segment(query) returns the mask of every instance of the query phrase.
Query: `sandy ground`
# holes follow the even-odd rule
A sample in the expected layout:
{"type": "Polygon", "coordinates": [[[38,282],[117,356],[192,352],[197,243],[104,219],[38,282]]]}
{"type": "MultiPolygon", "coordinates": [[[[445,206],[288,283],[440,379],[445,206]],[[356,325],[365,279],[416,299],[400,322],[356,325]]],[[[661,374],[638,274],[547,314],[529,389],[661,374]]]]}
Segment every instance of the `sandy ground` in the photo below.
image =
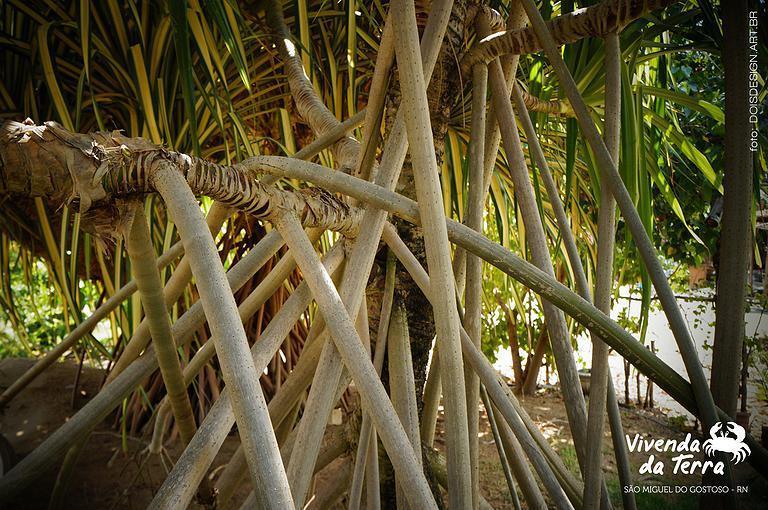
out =
{"type": "MultiPolygon", "coordinates": [[[[636,500],[639,509],[660,510],[669,508],[677,510],[698,509],[698,496],[674,494],[674,487],[681,486],[689,487],[701,485],[701,476],[672,474],[674,454],[664,453],[655,455],[665,463],[665,472],[664,476],[639,474],[639,469],[648,459],[648,453],[630,453],[631,471],[633,475],[633,485],[641,487],[672,487],[673,494],[637,493],[636,500]]],[[[534,396],[521,398],[521,403],[536,424],[573,473],[578,475],[578,462],[569,429],[564,406],[559,390],[541,390],[534,396]]],[[[514,508],[499,460],[492,434],[483,408],[481,406],[480,450],[481,493],[495,509],[509,509],[514,508]]],[[[683,440],[689,431],[694,438],[701,437],[700,432],[679,425],[680,421],[671,421],[660,411],[621,407],[622,421],[626,435],[639,434],[645,438],[683,440]]],[[[738,484],[746,489],[747,495],[738,496],[743,509],[768,509],[768,483],[745,463],[737,465],[735,475],[738,484]]],[[[602,447],[607,484],[615,508],[621,508],[621,485],[618,479],[611,437],[606,434],[602,447]]],[[[438,427],[438,441],[444,447],[442,427],[438,427]]],[[[703,454],[697,454],[696,458],[703,458],[703,454]]],[[[523,500],[522,507],[527,508],[523,500]]]]}
{"type": "MultiPolygon", "coordinates": [[[[120,433],[110,427],[112,421],[108,420],[91,435],[79,459],[62,508],[93,509],[141,509],[146,507],[165,476],[166,468],[158,458],[148,458],[142,453],[146,446],[146,439],[128,437],[124,445],[120,433]],[[139,469],[143,462],[145,469],[139,469]]],[[[101,377],[100,371],[84,370],[73,408],[72,398],[76,365],[67,363],[57,365],[18,396],[0,415],[0,431],[10,442],[20,458],[30,452],[97,392],[101,377]]],[[[567,430],[567,422],[561,398],[556,391],[548,390],[524,399],[522,403],[544,434],[574,472],[578,470],[573,444],[567,430]]],[[[482,494],[496,509],[513,508],[509,492],[499,462],[491,431],[481,409],[480,460],[482,494]]],[[[627,433],[667,439],[682,439],[687,431],[668,421],[662,413],[634,409],[622,409],[623,420],[627,433]]],[[[10,504],[1,508],[47,509],[57,470],[53,468],[44,474],[10,504]]],[[[737,480],[750,492],[743,498],[744,508],[768,508],[768,489],[765,482],[743,464],[737,467],[737,480]]],[[[639,494],[637,507],[655,510],[697,508],[697,501],[695,497],[663,494],[639,494]]],[[[698,485],[698,476],[667,474],[663,476],[637,476],[634,483],[638,485],[698,485]]],[[[28,360],[7,359],[0,362],[0,388],[5,388],[32,363],[28,360]]],[[[615,501],[620,502],[620,488],[616,478],[610,438],[606,438],[603,445],[609,488],[615,501]]],[[[229,437],[214,463],[214,473],[218,472],[237,446],[236,438],[229,437]]],[[[634,453],[631,457],[633,474],[647,458],[647,454],[634,453]]],[[[338,476],[331,471],[345,463],[339,460],[324,471],[318,481],[338,476]]],[[[442,427],[438,427],[436,447],[444,448],[442,427]]],[[[236,500],[243,501],[246,491],[242,488],[236,500]]],[[[172,449],[169,453],[174,460],[180,453],[172,449]]],[[[335,507],[346,508],[346,502],[342,499],[335,507]]]]}

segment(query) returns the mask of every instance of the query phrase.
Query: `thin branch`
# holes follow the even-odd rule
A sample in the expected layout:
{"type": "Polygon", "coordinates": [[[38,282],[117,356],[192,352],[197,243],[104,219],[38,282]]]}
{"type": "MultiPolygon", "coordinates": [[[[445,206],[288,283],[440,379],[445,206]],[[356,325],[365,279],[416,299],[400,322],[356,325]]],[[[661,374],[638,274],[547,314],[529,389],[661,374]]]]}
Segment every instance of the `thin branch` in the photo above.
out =
{"type": "Polygon", "coordinates": [[[454,304],[455,286],[437,166],[424,75],[419,62],[415,5],[409,0],[395,0],[391,6],[396,38],[395,45],[402,96],[400,110],[404,112],[419,208],[422,221],[426,255],[432,279],[432,302],[444,395],[447,463],[449,478],[449,503],[452,508],[466,508],[472,505],[472,483],[467,415],[467,405],[459,336],[460,321],[454,304]]]}
{"type": "MultiPolygon", "coordinates": [[[[349,510],[359,508],[363,485],[363,474],[366,481],[374,476],[368,470],[374,470],[378,484],[378,454],[376,446],[376,434],[371,422],[369,414],[363,410],[363,414],[355,460],[355,467],[349,492],[349,510]],[[375,455],[370,453],[375,451],[375,455]]],[[[380,375],[382,370],[385,356],[391,314],[393,305],[396,275],[396,259],[390,251],[387,257],[385,280],[382,300],[373,362],[376,372],[380,375]]],[[[371,502],[370,494],[367,501],[371,502]]]]}
{"type": "Polygon", "coordinates": [[[551,100],[543,100],[520,88],[517,83],[514,88],[520,90],[525,108],[529,111],[573,117],[574,113],[569,103],[564,100],[555,99],[551,100]]]}
{"type": "MultiPolygon", "coordinates": [[[[310,288],[326,321],[326,326],[371,415],[396,471],[410,480],[411,489],[408,493],[408,500],[411,505],[421,508],[436,508],[435,502],[415,454],[412,448],[403,448],[403,444],[408,444],[408,438],[397,418],[391,403],[355,331],[349,312],[326,272],[319,263],[319,257],[307,239],[296,216],[285,215],[277,223],[277,227],[292,250],[310,288]]],[[[293,488],[297,502],[303,500],[302,489],[293,488]]]]}
{"type": "MultiPolygon", "coordinates": [[[[484,163],[486,115],[486,99],[488,79],[488,68],[481,63],[472,67],[472,112],[469,148],[469,198],[464,223],[475,231],[482,233],[483,219],[487,189],[484,182],[484,163]]],[[[466,256],[465,313],[464,326],[476,346],[481,346],[482,330],[482,296],[483,292],[482,261],[476,255],[466,256]]],[[[479,410],[480,386],[478,377],[470,370],[465,370],[465,383],[467,395],[468,433],[470,440],[470,462],[473,508],[477,508],[479,499],[479,410]]]]}
{"type": "MultiPolygon", "coordinates": [[[[499,61],[494,61],[489,66],[489,78],[492,90],[492,95],[507,157],[510,158],[510,171],[515,187],[515,194],[526,230],[526,236],[533,264],[551,277],[555,277],[542,220],[531,183],[512,106],[508,99],[508,92],[499,61]]],[[[573,350],[563,312],[548,301],[543,301],[543,308],[551,346],[557,368],[569,423],[580,467],[583,473],[586,454],[586,407],[578,376],[573,350]]],[[[486,24],[481,35],[488,33],[489,29],[486,24]]]]}
{"type": "Polygon", "coordinates": [[[218,252],[196,201],[182,174],[172,166],[161,167],[152,177],[152,183],[163,198],[178,230],[185,248],[210,328],[217,347],[218,358],[226,384],[232,397],[232,404],[254,484],[257,489],[260,502],[265,508],[289,508],[294,505],[259,381],[259,374],[250,355],[246,336],[237,309],[237,305],[218,257],[218,252]]]}
{"type": "MultiPolygon", "coordinates": [[[[59,343],[42,357],[36,361],[34,365],[18,378],[0,396],[0,407],[4,406],[36,378],[68,351],[83,337],[93,330],[99,323],[117,308],[138,289],[136,282],[132,280],[118,290],[74,329],[59,343]]],[[[183,254],[183,247],[181,242],[177,242],[157,260],[158,269],[162,269],[183,254]]]]}
{"type": "Polygon", "coordinates": [[[681,313],[656,252],[615,164],[588,111],[585,103],[571,74],[566,65],[549,28],[532,0],[522,0],[534,31],[557,74],[560,82],[575,112],[583,134],[593,152],[601,173],[607,176],[610,191],[616,200],[659,297],[681,354],[687,372],[690,378],[699,414],[705,426],[710,427],[718,420],[718,414],[701,363],[684,319],[681,313]]]}
{"type": "Polygon", "coordinates": [[[499,431],[492,406],[490,400],[484,387],[481,387],[481,396],[486,412],[487,419],[492,432],[502,468],[508,488],[515,510],[521,510],[520,502],[510,465],[499,431]]]}
{"type": "MultiPolygon", "coordinates": [[[[108,375],[105,384],[109,384],[116,377],[143,352],[152,337],[148,321],[142,320],[134,331],[129,341],[108,375]]],[[[164,306],[170,307],[178,301],[192,277],[190,265],[187,257],[183,257],[171,275],[162,291],[164,295],[164,306]]],[[[214,235],[219,232],[223,223],[230,214],[231,209],[215,201],[206,219],[210,233],[214,235]]]]}
{"type": "MultiPolygon", "coordinates": [[[[199,484],[217,453],[235,421],[229,386],[227,386],[206,416],[193,440],[181,456],[156,495],[152,504],[154,508],[166,508],[170,506],[186,507],[194,495],[199,484]]],[[[271,321],[251,350],[248,356],[260,372],[266,367],[294,325],[311,301],[311,296],[307,284],[303,283],[298,286],[271,321]]],[[[342,262],[343,250],[337,249],[331,251],[326,257],[326,263],[332,271],[342,262]]],[[[270,408],[270,424],[279,425],[273,413],[270,408]]],[[[264,487],[254,483],[256,489],[264,487]]]]}
{"type": "Polygon", "coordinates": [[[196,425],[189,397],[184,382],[177,350],[171,331],[171,324],[163,291],[162,282],[157,268],[155,253],[151,241],[143,204],[137,203],[133,205],[134,212],[126,237],[125,243],[131,262],[132,272],[137,283],[148,329],[152,336],[158,362],[170,405],[184,445],[190,442],[196,431],[196,425]]]}
{"type": "Polygon", "coordinates": [[[376,150],[381,134],[381,125],[390,76],[394,61],[394,45],[392,24],[387,19],[385,23],[378,50],[373,74],[371,78],[363,132],[364,149],[359,156],[359,160],[356,173],[362,178],[366,180],[370,179],[372,169],[376,160],[376,150]]]}
{"type": "Polygon", "coordinates": [[[366,508],[369,510],[379,510],[381,506],[380,491],[379,458],[378,441],[375,429],[371,429],[368,451],[368,461],[366,465],[366,508]]]}
{"type": "Polygon", "coordinates": [[[423,404],[420,435],[423,443],[431,447],[434,442],[435,433],[440,401],[442,392],[442,384],[440,376],[439,359],[439,353],[436,349],[432,349],[432,355],[423,393],[423,404]]]}
{"type": "MultiPolygon", "coordinates": [[[[619,481],[622,487],[629,486],[632,484],[633,476],[631,471],[629,457],[622,420],[613,382],[609,377],[609,383],[607,389],[607,408],[612,440],[617,466],[619,481]]],[[[635,499],[634,493],[621,495],[624,509],[629,510],[636,510],[637,507],[635,499]]]]}
{"type": "MultiPolygon", "coordinates": [[[[238,308],[242,320],[245,321],[256,313],[269,298],[276,292],[295,269],[295,262],[289,250],[260,282],[257,286],[241,303],[238,308]]],[[[215,355],[215,343],[209,340],[199,349],[185,367],[183,372],[185,385],[190,386],[197,374],[215,355]]],[[[282,240],[276,231],[273,231],[259,241],[246,257],[262,253],[262,260],[257,264],[261,267],[268,261],[282,244],[282,240]]],[[[276,421],[273,409],[273,402],[280,400],[274,397],[268,405],[273,422],[277,426],[285,415],[281,414],[280,419],[276,421]]],[[[233,459],[239,454],[242,458],[243,463],[239,466],[241,474],[246,471],[242,449],[238,448],[233,459]]],[[[318,239],[321,233],[317,230],[312,230],[309,235],[313,239],[318,239]]],[[[217,500],[220,500],[223,489],[217,489],[217,500]]],[[[308,343],[313,337],[309,336],[304,348],[308,350],[308,343]]],[[[160,404],[162,409],[166,402],[165,398],[160,404]]],[[[313,328],[318,327],[314,321],[313,328]]]]}
{"type": "MultiPolygon", "coordinates": [[[[597,308],[610,315],[610,304],[613,288],[613,271],[615,235],[615,203],[612,196],[607,192],[609,187],[606,176],[600,174],[601,192],[598,214],[598,238],[595,292],[595,303],[597,308]]],[[[621,120],[621,51],[618,33],[612,33],[605,37],[606,67],[606,77],[604,137],[613,161],[618,163],[619,159],[621,120]]],[[[604,427],[606,404],[610,404],[607,399],[608,387],[612,382],[608,365],[608,346],[599,338],[593,337],[593,344],[587,439],[589,444],[601,444],[604,433],[604,427]]],[[[584,506],[596,505],[599,497],[599,474],[602,469],[602,448],[590,448],[587,453],[587,470],[585,474],[584,506]]],[[[621,491],[625,508],[635,509],[634,494],[629,491],[621,491]]],[[[622,458],[623,449],[616,448],[616,455],[617,464],[628,463],[628,458],[622,458]]],[[[609,409],[609,414],[620,416],[617,409],[609,409]]],[[[618,469],[620,473],[628,472],[628,465],[618,469]]],[[[619,443],[624,443],[623,433],[617,438],[619,443]]],[[[630,484],[630,480],[622,480],[622,487],[630,484]]],[[[612,427],[622,429],[620,420],[612,427]]]]}
{"type": "MultiPolygon", "coordinates": [[[[132,364],[109,385],[105,387],[90,401],[0,479],[0,500],[9,497],[29,485],[48,467],[57,462],[77,439],[87,435],[145,379],[151,375],[158,367],[157,360],[151,346],[146,353],[132,364]]],[[[283,244],[278,232],[274,231],[269,234],[227,272],[227,279],[232,292],[241,288],[283,244]]],[[[173,325],[172,333],[179,347],[188,343],[205,320],[202,304],[199,300],[191,306],[173,325]]]]}
{"type": "MultiPolygon", "coordinates": [[[[316,316],[313,321],[300,357],[288,378],[284,381],[279,390],[270,401],[268,406],[274,427],[281,426],[295,404],[301,400],[305,391],[309,386],[317,367],[322,347],[326,340],[325,323],[322,316],[316,316]]],[[[224,507],[234,494],[244,477],[245,465],[245,456],[241,445],[233,454],[215,485],[217,493],[217,506],[224,507]]],[[[306,297],[311,301],[311,294],[306,297]]],[[[326,254],[326,261],[330,262],[326,254]]],[[[281,454],[286,450],[282,449],[281,454]]]]}

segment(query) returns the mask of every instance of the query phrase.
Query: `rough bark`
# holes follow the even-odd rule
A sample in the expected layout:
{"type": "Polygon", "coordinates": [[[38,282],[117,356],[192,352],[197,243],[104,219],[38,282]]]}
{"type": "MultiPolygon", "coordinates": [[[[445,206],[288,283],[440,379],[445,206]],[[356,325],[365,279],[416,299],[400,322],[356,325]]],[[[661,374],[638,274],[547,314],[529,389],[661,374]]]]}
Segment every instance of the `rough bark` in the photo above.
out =
{"type": "MultiPolygon", "coordinates": [[[[421,447],[414,381],[406,312],[402,303],[397,303],[392,313],[387,344],[388,353],[387,358],[390,371],[390,395],[395,409],[415,451],[421,453],[421,447]]],[[[397,494],[398,508],[407,508],[405,492],[410,490],[410,480],[400,478],[397,484],[397,494]]],[[[421,461],[420,455],[416,457],[421,461]]]]}
{"type": "MultiPolygon", "coordinates": [[[[267,23],[273,31],[275,44],[280,55],[289,84],[290,90],[298,111],[301,116],[318,136],[322,135],[337,127],[340,123],[323,102],[314,89],[305,72],[299,50],[293,42],[293,38],[285,22],[282,3],[275,0],[269,0],[266,12],[267,23]]],[[[349,135],[339,140],[334,147],[333,151],[341,168],[351,172],[356,166],[360,143],[349,135]]]]}
{"type": "Polygon", "coordinates": [[[527,110],[541,113],[565,115],[570,117],[574,115],[573,111],[568,102],[564,100],[555,99],[551,100],[543,100],[521,89],[520,92],[527,110]]]}
{"type": "MultiPolygon", "coordinates": [[[[565,45],[587,37],[602,37],[613,32],[620,32],[623,27],[636,19],[657,9],[670,5],[679,0],[605,0],[599,4],[557,17],[546,23],[557,45],[565,45]]],[[[522,55],[540,51],[544,48],[532,27],[503,32],[485,39],[471,49],[462,60],[462,67],[466,72],[476,62],[489,62],[502,54],[522,55]]]]}
{"type": "Polygon", "coordinates": [[[40,126],[29,123],[7,122],[0,129],[0,193],[15,194],[46,198],[54,208],[66,203],[83,214],[81,227],[103,238],[112,239],[115,234],[115,225],[121,224],[123,212],[114,201],[154,191],[151,178],[162,164],[169,163],[180,171],[194,193],[209,196],[223,203],[247,212],[259,219],[274,220],[283,210],[294,210],[305,226],[321,226],[354,237],[360,212],[318,187],[289,192],[259,181],[240,167],[219,165],[157,146],[141,138],[128,138],[117,132],[71,133],[52,121],[40,126]]]}

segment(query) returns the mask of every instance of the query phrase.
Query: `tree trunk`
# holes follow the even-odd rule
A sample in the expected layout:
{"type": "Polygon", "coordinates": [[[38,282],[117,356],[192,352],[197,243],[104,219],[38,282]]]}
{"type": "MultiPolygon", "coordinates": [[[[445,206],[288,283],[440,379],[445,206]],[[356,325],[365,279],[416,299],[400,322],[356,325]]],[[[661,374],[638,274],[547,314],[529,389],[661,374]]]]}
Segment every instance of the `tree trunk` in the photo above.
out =
{"type": "Polygon", "coordinates": [[[538,378],[544,357],[546,353],[549,338],[546,324],[543,324],[537,340],[534,352],[527,362],[524,381],[521,388],[521,395],[533,395],[536,390],[538,378]]]}
{"type": "MultiPolygon", "coordinates": [[[[724,198],[720,245],[721,249],[716,300],[716,320],[711,377],[711,389],[714,402],[730,416],[736,416],[742,348],[745,333],[744,322],[747,277],[750,267],[752,232],[751,222],[753,175],[752,170],[753,154],[749,149],[749,136],[752,127],[749,122],[749,64],[748,60],[749,22],[747,0],[737,0],[722,9],[724,37],[723,58],[725,69],[725,153],[724,198]]],[[[701,508],[725,508],[733,498],[719,495],[712,498],[701,498],[701,508]]],[[[703,484],[729,484],[728,469],[724,477],[705,475],[703,484]]]]}
{"type": "Polygon", "coordinates": [[[752,127],[749,122],[748,38],[749,34],[747,0],[737,0],[723,10],[725,85],[725,128],[724,200],[720,244],[721,250],[716,301],[716,320],[711,379],[711,389],[716,404],[732,417],[736,414],[739,378],[741,359],[736,353],[741,353],[745,333],[744,320],[748,270],[751,253],[752,229],[750,218],[753,199],[753,154],[749,149],[749,136],[752,127]]]}
{"type": "Polygon", "coordinates": [[[505,314],[508,333],[509,347],[511,352],[513,367],[513,371],[515,375],[515,386],[518,391],[521,390],[525,379],[519,349],[519,344],[517,332],[517,324],[515,318],[515,311],[510,309],[510,307],[500,299],[498,301],[505,314]]]}
{"type": "MultiPolygon", "coordinates": [[[[466,21],[466,1],[454,1],[451,16],[441,50],[427,90],[438,171],[442,166],[451,105],[457,92],[458,82],[451,78],[456,76],[458,66],[451,48],[461,48],[466,21]]],[[[426,380],[426,370],[436,333],[431,304],[415,283],[410,275],[401,265],[397,264],[396,294],[406,308],[416,391],[417,406],[420,420],[423,412],[423,391],[426,380]]],[[[422,265],[427,266],[424,242],[421,228],[407,222],[398,220],[394,222],[400,236],[422,265]]],[[[383,508],[395,507],[396,494],[393,473],[388,458],[380,458],[381,500],[383,508]]],[[[373,276],[366,294],[369,300],[370,326],[372,334],[378,329],[378,317],[383,279],[373,276]]],[[[396,188],[398,192],[412,199],[416,200],[413,170],[409,157],[404,165],[396,188]]],[[[400,91],[397,82],[393,79],[394,85],[389,94],[387,108],[385,114],[387,135],[391,131],[400,102],[400,91]]],[[[372,274],[384,275],[384,257],[377,257],[377,267],[372,274]]],[[[388,387],[389,373],[386,364],[381,378],[388,387]]],[[[428,470],[428,463],[423,463],[428,470]]]]}

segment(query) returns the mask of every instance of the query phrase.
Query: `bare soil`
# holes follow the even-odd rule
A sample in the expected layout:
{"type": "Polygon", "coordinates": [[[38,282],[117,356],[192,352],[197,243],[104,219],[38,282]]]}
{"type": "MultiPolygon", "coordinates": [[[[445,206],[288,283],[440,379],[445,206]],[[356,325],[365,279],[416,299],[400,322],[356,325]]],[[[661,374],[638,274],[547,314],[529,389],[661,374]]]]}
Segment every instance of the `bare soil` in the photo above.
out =
{"type": "MultiPolygon", "coordinates": [[[[158,456],[147,456],[144,452],[149,439],[124,436],[113,426],[113,420],[107,419],[90,436],[79,457],[61,508],[72,509],[145,509],[166,475],[167,468],[158,456]]],[[[73,400],[77,364],[70,362],[56,363],[9,403],[0,416],[0,432],[11,443],[18,459],[30,452],[97,393],[103,377],[103,371],[84,368],[73,400]]],[[[3,508],[34,509],[48,508],[50,497],[54,487],[60,463],[40,476],[28,489],[3,508]]],[[[27,359],[5,359],[0,362],[0,388],[4,389],[35,362],[27,359]]],[[[228,438],[214,463],[214,467],[222,467],[237,446],[236,438],[228,438]]],[[[172,445],[168,454],[175,460],[180,453],[172,445]]]]}
{"type": "MultiPolygon", "coordinates": [[[[114,426],[113,420],[108,419],[91,435],[78,460],[61,508],[94,509],[145,509],[167,473],[168,467],[158,457],[147,457],[144,452],[149,438],[124,437],[114,426]]],[[[0,415],[0,432],[11,443],[19,459],[30,452],[88,401],[98,390],[102,377],[99,370],[84,368],[76,393],[74,387],[77,365],[67,362],[55,365],[17,396],[0,415]]],[[[562,401],[557,390],[542,390],[537,395],[521,399],[523,405],[571,470],[577,474],[578,467],[562,401]]],[[[495,509],[513,508],[489,425],[481,406],[480,451],[481,491],[495,509]]],[[[622,412],[625,432],[631,436],[637,433],[647,437],[670,439],[684,439],[686,431],[659,412],[623,407],[622,412]]],[[[3,508],[35,509],[48,507],[58,470],[58,463],[18,497],[3,508]]],[[[749,492],[742,499],[742,508],[768,508],[768,489],[765,481],[743,463],[737,466],[736,478],[749,492]]],[[[638,507],[656,510],[698,508],[697,496],[670,494],[637,494],[638,507]]],[[[697,476],[666,474],[662,476],[637,475],[633,483],[640,486],[677,485],[696,486],[701,482],[697,476]]],[[[0,389],[5,388],[34,362],[26,359],[7,359],[0,361],[0,389]]],[[[621,498],[609,436],[602,444],[610,493],[619,509],[621,498]]],[[[237,438],[228,438],[213,465],[214,476],[218,474],[237,446],[237,438]]],[[[347,469],[341,459],[327,468],[317,478],[318,487],[327,479],[339,479],[339,470],[347,469]]],[[[633,475],[649,456],[643,453],[632,453],[631,460],[633,475]]],[[[437,425],[436,446],[444,449],[442,414],[437,425]]],[[[235,509],[248,493],[243,486],[235,499],[235,509]]],[[[168,453],[170,459],[178,459],[177,441],[168,453]]],[[[346,508],[343,498],[333,508],[346,508]]],[[[671,455],[666,455],[667,470],[671,465],[671,455]]]]}
{"type": "MultiPolygon", "coordinates": [[[[674,453],[657,454],[655,458],[663,460],[665,467],[664,475],[639,475],[640,466],[648,461],[648,453],[630,452],[630,460],[633,485],[643,487],[672,487],[673,494],[642,492],[635,495],[638,509],[661,510],[666,509],[683,510],[699,508],[699,495],[675,494],[676,486],[690,487],[701,485],[701,475],[672,474],[674,453]]],[[[579,468],[563,402],[558,389],[538,390],[537,395],[519,398],[520,402],[570,470],[579,477],[579,468]]],[[[492,433],[484,410],[481,405],[480,436],[480,467],[481,493],[495,509],[510,509],[514,508],[501,466],[492,433]]],[[[688,432],[703,442],[700,430],[680,425],[680,420],[670,420],[660,411],[621,406],[622,421],[625,433],[631,437],[638,433],[645,439],[672,439],[683,440],[688,432]]],[[[747,492],[739,497],[742,509],[768,509],[768,482],[762,478],[745,462],[736,466],[734,473],[737,485],[744,487],[747,492]]],[[[621,508],[621,485],[619,481],[607,419],[605,426],[606,433],[602,446],[607,485],[615,508],[621,508]]],[[[444,448],[443,430],[439,422],[436,438],[440,448],[444,448]]],[[[699,458],[703,458],[703,454],[694,454],[699,458]]],[[[523,500],[522,507],[527,508],[523,500]]]]}

